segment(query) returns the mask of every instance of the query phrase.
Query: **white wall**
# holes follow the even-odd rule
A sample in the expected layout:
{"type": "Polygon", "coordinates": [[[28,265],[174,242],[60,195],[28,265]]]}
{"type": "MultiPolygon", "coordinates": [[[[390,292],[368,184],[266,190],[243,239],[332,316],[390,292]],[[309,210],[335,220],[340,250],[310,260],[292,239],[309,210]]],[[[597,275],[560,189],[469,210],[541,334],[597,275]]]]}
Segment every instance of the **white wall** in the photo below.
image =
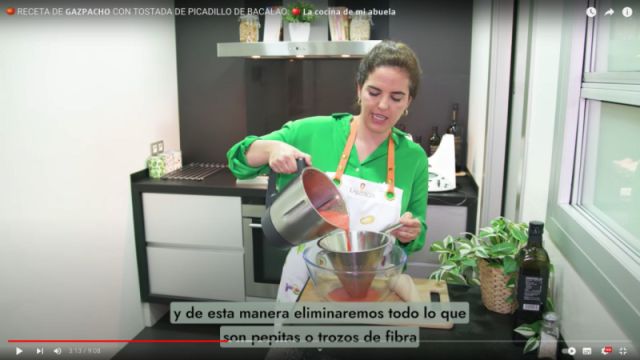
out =
{"type": "MultiPolygon", "coordinates": [[[[89,338],[133,338],[143,327],[142,306],[140,302],[135,255],[129,174],[144,168],[150,142],[165,139],[166,148],[179,148],[175,35],[173,17],[10,17],[3,14],[0,23],[0,215],[0,319],[0,351],[16,351],[6,343],[6,339],[89,338]]],[[[103,345],[103,358],[113,355],[103,345]]],[[[173,7],[173,1],[153,5],[173,7]]]]}
{"type": "MultiPolygon", "coordinates": [[[[484,176],[485,138],[486,140],[488,92],[489,81],[491,38],[491,7],[487,1],[475,0],[473,6],[471,52],[469,107],[467,139],[468,143],[467,150],[467,167],[477,184],[479,189],[482,189],[484,176]]],[[[478,210],[482,201],[482,191],[478,191],[478,210]]]]}
{"type": "MultiPolygon", "coordinates": [[[[522,171],[520,185],[514,176],[507,186],[516,186],[521,198],[518,211],[522,215],[516,220],[525,221],[546,219],[547,202],[542,200],[548,198],[554,132],[558,89],[560,47],[562,28],[562,8],[550,7],[550,2],[544,7],[534,5],[530,42],[530,61],[527,88],[523,93],[526,111],[523,115],[526,130],[522,160],[523,168],[508,171],[522,171]]],[[[554,245],[550,238],[545,235],[545,246],[555,267],[555,292],[556,309],[561,319],[561,331],[570,346],[574,346],[578,351],[577,357],[582,357],[580,349],[584,346],[593,346],[595,355],[603,345],[602,340],[630,341],[609,314],[604,306],[588,286],[588,279],[583,279],[554,245]]],[[[611,342],[616,352],[620,342],[611,342]]],[[[511,213],[504,213],[509,217],[515,217],[516,209],[511,213]]]]}

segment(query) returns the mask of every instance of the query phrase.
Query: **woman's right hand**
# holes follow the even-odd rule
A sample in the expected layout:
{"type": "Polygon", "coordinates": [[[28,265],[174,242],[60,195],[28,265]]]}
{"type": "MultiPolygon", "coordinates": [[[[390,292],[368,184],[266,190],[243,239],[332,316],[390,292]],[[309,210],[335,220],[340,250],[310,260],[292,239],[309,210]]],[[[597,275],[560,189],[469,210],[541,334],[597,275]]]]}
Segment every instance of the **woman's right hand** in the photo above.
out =
{"type": "Polygon", "coordinates": [[[259,167],[268,164],[272,170],[278,173],[295,173],[297,169],[296,159],[304,158],[307,165],[311,167],[311,156],[284,142],[275,140],[262,140],[260,139],[253,142],[247,150],[246,154],[247,164],[253,167],[259,167]]]}
{"type": "Polygon", "coordinates": [[[278,173],[295,173],[297,170],[297,166],[296,159],[304,158],[307,165],[311,167],[311,156],[284,142],[274,141],[269,151],[268,164],[272,170],[278,173]]]}

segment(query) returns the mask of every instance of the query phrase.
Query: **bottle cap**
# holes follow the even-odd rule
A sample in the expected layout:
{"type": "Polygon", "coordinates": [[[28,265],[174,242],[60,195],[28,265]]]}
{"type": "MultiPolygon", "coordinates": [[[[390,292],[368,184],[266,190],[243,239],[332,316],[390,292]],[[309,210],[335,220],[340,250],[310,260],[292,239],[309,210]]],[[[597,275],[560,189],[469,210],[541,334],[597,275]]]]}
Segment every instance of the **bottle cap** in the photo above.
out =
{"type": "Polygon", "coordinates": [[[543,316],[543,318],[545,322],[556,323],[558,320],[559,319],[556,313],[551,311],[550,312],[546,312],[543,316]]]}
{"type": "Polygon", "coordinates": [[[531,221],[529,224],[529,236],[542,236],[543,233],[544,223],[540,221],[531,221]]]}

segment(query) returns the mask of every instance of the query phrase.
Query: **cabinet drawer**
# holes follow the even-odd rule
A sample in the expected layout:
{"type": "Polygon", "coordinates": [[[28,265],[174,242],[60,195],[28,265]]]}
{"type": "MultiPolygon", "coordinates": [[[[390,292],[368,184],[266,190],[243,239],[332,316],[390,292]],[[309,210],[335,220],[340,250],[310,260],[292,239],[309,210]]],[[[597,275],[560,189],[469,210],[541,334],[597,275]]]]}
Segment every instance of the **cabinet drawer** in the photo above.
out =
{"type": "Polygon", "coordinates": [[[194,195],[177,194],[143,193],[142,198],[146,241],[152,243],[161,243],[181,245],[193,245],[215,247],[242,250],[241,201],[240,197],[194,195]]]}
{"type": "Polygon", "coordinates": [[[245,296],[244,283],[244,255],[242,251],[218,251],[202,249],[182,249],[147,246],[150,292],[154,295],[164,295],[195,298],[217,300],[244,301],[245,296]]]}

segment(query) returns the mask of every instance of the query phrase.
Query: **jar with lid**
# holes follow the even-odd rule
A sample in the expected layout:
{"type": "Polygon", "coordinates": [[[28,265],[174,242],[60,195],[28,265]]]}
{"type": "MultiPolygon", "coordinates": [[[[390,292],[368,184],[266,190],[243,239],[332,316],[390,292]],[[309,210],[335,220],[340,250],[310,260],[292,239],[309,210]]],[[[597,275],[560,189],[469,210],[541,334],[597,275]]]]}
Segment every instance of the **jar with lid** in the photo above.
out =
{"type": "Polygon", "coordinates": [[[254,42],[258,42],[260,24],[258,16],[253,14],[247,14],[239,17],[240,24],[239,26],[240,42],[248,42],[246,43],[254,42]]]}
{"type": "Polygon", "coordinates": [[[540,340],[538,352],[538,358],[543,359],[556,360],[557,356],[559,333],[559,319],[555,312],[548,312],[544,314],[542,326],[540,333],[540,340]]]}
{"type": "Polygon", "coordinates": [[[351,19],[349,32],[350,36],[350,40],[355,41],[360,41],[369,40],[370,38],[371,25],[372,25],[371,15],[365,14],[357,14],[352,15],[351,19]]]}

